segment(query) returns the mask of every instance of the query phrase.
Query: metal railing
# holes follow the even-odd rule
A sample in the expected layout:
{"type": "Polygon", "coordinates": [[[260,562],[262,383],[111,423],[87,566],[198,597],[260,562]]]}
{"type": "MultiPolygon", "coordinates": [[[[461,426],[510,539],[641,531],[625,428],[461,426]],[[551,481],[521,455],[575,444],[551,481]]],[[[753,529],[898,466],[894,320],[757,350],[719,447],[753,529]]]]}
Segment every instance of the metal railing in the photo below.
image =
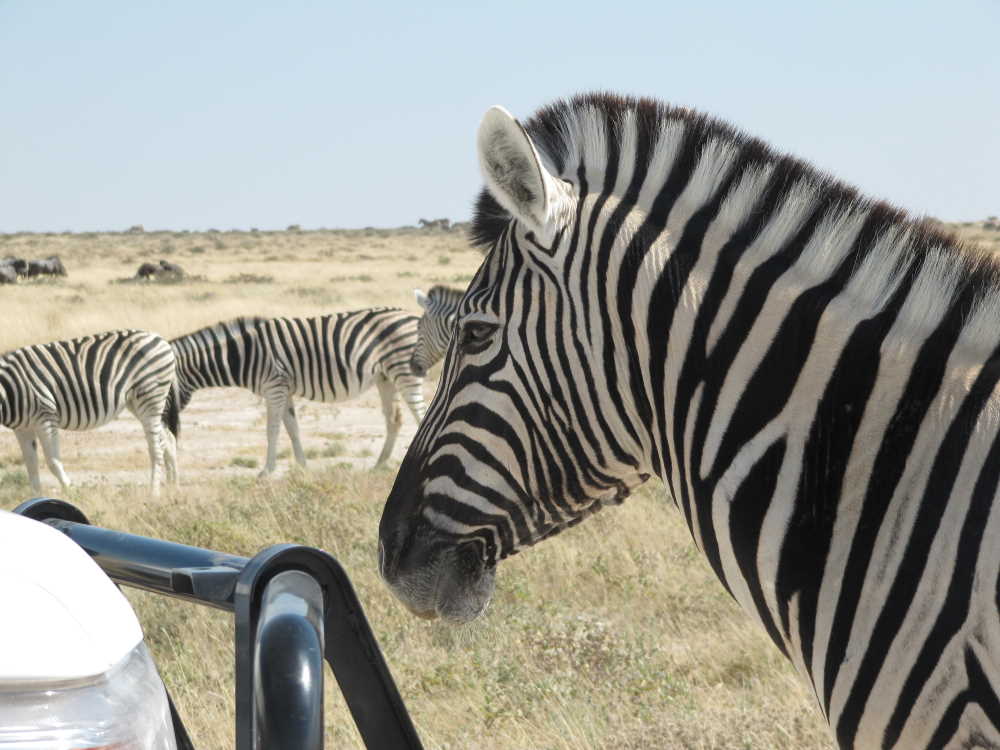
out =
{"type": "MultiPolygon", "coordinates": [[[[284,543],[265,548],[252,559],[92,526],[80,510],[62,500],[39,498],[22,503],[14,512],[50,525],[80,545],[115,582],[232,612],[235,620],[236,750],[318,750],[323,747],[323,659],[330,665],[366,748],[379,750],[420,749],[421,744],[345,571],[334,558],[320,549],[284,543]]],[[[178,750],[193,750],[193,745],[171,700],[178,750]]]]}

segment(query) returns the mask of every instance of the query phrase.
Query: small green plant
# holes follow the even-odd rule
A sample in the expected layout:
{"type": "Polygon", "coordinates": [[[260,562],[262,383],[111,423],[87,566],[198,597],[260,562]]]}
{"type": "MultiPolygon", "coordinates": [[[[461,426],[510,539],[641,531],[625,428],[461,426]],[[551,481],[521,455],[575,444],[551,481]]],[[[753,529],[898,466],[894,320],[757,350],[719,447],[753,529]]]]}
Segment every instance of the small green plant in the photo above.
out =
{"type": "Polygon", "coordinates": [[[19,488],[28,486],[28,478],[26,472],[21,470],[4,471],[0,476],[0,487],[5,488],[19,488]]]}
{"type": "Polygon", "coordinates": [[[339,441],[328,441],[320,453],[320,456],[327,458],[334,458],[343,455],[345,451],[344,445],[339,441]]]}
{"type": "Polygon", "coordinates": [[[254,458],[238,456],[231,459],[230,465],[233,466],[242,468],[255,469],[258,465],[258,460],[254,458]]]}
{"type": "Polygon", "coordinates": [[[438,258],[438,265],[447,265],[451,263],[451,257],[447,255],[440,255],[438,258]]]}

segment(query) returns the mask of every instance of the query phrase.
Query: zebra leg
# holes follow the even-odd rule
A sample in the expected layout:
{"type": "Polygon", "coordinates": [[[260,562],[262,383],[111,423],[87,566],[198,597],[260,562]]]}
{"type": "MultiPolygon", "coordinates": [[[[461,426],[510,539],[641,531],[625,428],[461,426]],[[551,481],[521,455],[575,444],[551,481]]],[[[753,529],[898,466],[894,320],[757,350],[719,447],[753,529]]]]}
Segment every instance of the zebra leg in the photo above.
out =
{"type": "Polygon", "coordinates": [[[280,434],[280,428],[289,404],[290,398],[286,388],[265,393],[267,403],[267,452],[265,466],[258,476],[265,477],[273,473],[276,467],[277,447],[280,434]]]}
{"type": "Polygon", "coordinates": [[[292,445],[293,453],[297,462],[301,467],[306,468],[307,460],[301,444],[299,428],[293,403],[291,398],[288,398],[287,407],[283,410],[282,417],[285,428],[289,436],[292,445]]]}
{"type": "Polygon", "coordinates": [[[29,481],[33,492],[40,495],[41,491],[38,462],[37,443],[34,429],[23,429],[14,431],[20,446],[29,481]]]}
{"type": "Polygon", "coordinates": [[[155,496],[159,494],[161,477],[164,467],[164,444],[162,420],[159,413],[151,416],[141,417],[140,419],[146,438],[151,466],[151,494],[155,496]]]}
{"type": "Polygon", "coordinates": [[[417,424],[421,422],[426,412],[426,406],[424,401],[423,384],[423,378],[411,376],[397,379],[396,384],[396,388],[409,408],[417,424]]]}
{"type": "Polygon", "coordinates": [[[58,428],[55,424],[47,423],[39,427],[36,431],[49,469],[56,477],[65,491],[72,483],[65,471],[61,461],[59,435],[58,428]]]}
{"type": "Polygon", "coordinates": [[[373,468],[378,468],[386,462],[391,454],[402,423],[402,415],[399,403],[398,394],[395,385],[387,378],[380,376],[376,382],[381,400],[383,414],[386,422],[386,438],[381,452],[373,468]]]}
{"type": "Polygon", "coordinates": [[[163,454],[167,481],[175,485],[179,485],[179,477],[177,461],[177,444],[174,436],[169,429],[160,429],[164,444],[163,454]]]}
{"type": "Polygon", "coordinates": [[[159,495],[161,479],[165,472],[165,447],[167,440],[163,435],[168,431],[163,424],[163,416],[166,393],[158,387],[154,390],[133,393],[126,401],[126,408],[135,416],[142,426],[146,438],[151,467],[150,482],[151,495],[159,495]]]}

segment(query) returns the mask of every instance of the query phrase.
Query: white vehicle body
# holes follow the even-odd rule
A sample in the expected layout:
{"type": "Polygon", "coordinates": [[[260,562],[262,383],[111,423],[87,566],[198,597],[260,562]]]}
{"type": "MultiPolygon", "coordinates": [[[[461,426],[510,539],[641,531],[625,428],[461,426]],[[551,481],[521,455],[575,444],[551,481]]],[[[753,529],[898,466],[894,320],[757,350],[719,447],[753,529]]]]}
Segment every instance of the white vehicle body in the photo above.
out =
{"type": "Polygon", "coordinates": [[[0,744],[0,750],[78,750],[112,746],[117,750],[175,750],[175,740],[165,691],[143,641],[141,628],[128,602],[115,585],[78,545],[48,525],[0,510],[0,744]]]}

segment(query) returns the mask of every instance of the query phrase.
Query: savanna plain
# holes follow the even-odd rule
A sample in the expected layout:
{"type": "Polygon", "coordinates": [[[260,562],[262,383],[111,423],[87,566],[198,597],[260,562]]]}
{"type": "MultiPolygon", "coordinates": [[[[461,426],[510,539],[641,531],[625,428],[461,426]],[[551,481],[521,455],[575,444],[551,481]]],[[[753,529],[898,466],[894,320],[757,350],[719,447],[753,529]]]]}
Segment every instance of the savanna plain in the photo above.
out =
{"type": "MultiPolygon", "coordinates": [[[[349,573],[425,747],[575,750],[670,748],[832,748],[811,695],[786,661],[724,591],[701,556],[662,485],[653,480],[624,503],[502,564],[495,597],[485,618],[461,628],[415,618],[391,597],[376,573],[376,530],[382,507],[415,426],[409,413],[388,469],[371,470],[385,431],[375,392],[355,402],[332,404],[296,403],[310,468],[292,470],[284,433],[276,477],[257,479],[265,448],[263,403],[245,390],[200,391],[183,415],[180,448],[181,486],[153,499],[148,492],[148,459],[139,424],[128,414],[92,433],[62,432],[63,460],[74,484],[65,495],[43,466],[44,492],[76,503],[99,525],[248,556],[273,543],[290,542],[319,546],[334,555],[349,573]]],[[[439,284],[466,286],[482,258],[459,231],[405,229],[19,234],[0,235],[0,254],[31,258],[58,254],[70,273],[64,279],[32,280],[0,288],[0,350],[122,327],[144,328],[170,338],[237,315],[304,316],[385,305],[418,311],[411,290],[439,284]],[[182,265],[189,277],[177,283],[123,283],[142,262],[162,259],[182,265]]],[[[233,746],[232,620],[228,614],[129,590],[149,644],[197,747],[222,750],[233,746]]],[[[13,433],[0,431],[0,507],[10,509],[32,495],[13,433]]],[[[338,748],[363,747],[332,676],[327,674],[326,746],[338,748]]],[[[974,242],[1000,251],[1000,233],[973,222],[951,227],[974,242]]],[[[425,385],[430,400],[439,369],[435,367],[425,385]]]]}

